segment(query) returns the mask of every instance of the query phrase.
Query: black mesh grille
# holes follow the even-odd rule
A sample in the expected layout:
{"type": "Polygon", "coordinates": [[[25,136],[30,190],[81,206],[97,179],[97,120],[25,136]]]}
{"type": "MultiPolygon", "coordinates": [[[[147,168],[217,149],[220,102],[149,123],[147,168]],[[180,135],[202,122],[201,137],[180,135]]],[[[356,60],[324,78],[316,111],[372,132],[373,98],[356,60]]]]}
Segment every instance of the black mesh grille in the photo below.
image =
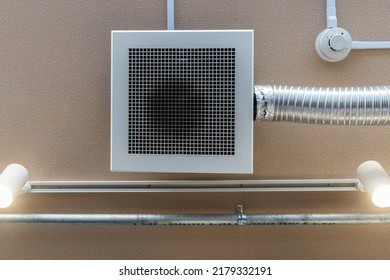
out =
{"type": "Polygon", "coordinates": [[[171,155],[234,155],[235,151],[235,48],[129,48],[129,143],[128,150],[129,154],[156,155],[160,154],[171,155]]]}

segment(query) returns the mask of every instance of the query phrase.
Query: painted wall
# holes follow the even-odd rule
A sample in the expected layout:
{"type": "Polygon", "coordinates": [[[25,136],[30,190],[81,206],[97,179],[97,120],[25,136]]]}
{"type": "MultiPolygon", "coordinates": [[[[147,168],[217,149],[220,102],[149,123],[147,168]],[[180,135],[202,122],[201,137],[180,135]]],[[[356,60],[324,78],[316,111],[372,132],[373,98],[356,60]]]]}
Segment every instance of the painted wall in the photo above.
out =
{"type": "MultiPolygon", "coordinates": [[[[162,0],[86,0],[82,1],[26,0],[16,1],[0,0],[0,168],[12,162],[22,163],[30,170],[31,180],[149,180],[334,178],[354,178],[356,167],[367,159],[379,160],[390,171],[389,149],[390,130],[386,127],[342,127],[271,123],[254,123],[254,175],[110,173],[110,30],[160,30],[166,28],[166,1],[162,0]]],[[[240,227],[129,227],[121,226],[1,225],[0,230],[0,259],[26,258],[118,259],[209,258],[231,259],[236,258],[332,258],[390,258],[389,226],[328,226],[240,227]]],[[[315,37],[325,28],[325,1],[249,0],[176,0],[176,29],[255,29],[255,83],[318,86],[348,86],[389,84],[390,50],[352,51],[345,61],[333,64],[320,61],[314,50],[315,37]]],[[[235,204],[242,203],[248,213],[349,213],[386,211],[373,208],[363,193],[306,193],[302,194],[155,194],[117,195],[27,195],[18,199],[15,205],[0,213],[233,213],[235,204]]],[[[349,31],[355,40],[390,40],[389,18],[390,2],[386,0],[364,1],[338,0],[337,7],[338,24],[349,31]]]]}

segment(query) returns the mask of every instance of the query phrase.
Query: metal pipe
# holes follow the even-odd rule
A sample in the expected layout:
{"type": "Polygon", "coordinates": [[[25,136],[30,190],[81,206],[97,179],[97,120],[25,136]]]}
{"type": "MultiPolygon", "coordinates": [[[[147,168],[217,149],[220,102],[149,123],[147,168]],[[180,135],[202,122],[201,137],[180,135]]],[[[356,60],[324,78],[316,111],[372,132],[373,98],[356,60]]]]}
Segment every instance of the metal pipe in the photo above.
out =
{"type": "Polygon", "coordinates": [[[327,28],[333,28],[337,27],[336,7],[336,1],[334,0],[327,0],[326,3],[326,10],[327,24],[327,28]]]}
{"type": "Polygon", "coordinates": [[[180,215],[168,214],[0,214],[0,224],[83,224],[113,224],[136,225],[339,225],[382,224],[390,224],[390,214],[384,214],[249,214],[245,215],[223,214],[180,215]]]}
{"type": "Polygon", "coordinates": [[[30,181],[31,188],[28,193],[115,193],[146,192],[206,192],[274,192],[321,191],[354,191],[358,190],[358,179],[305,179],[303,180],[210,180],[188,181],[30,181]]]}
{"type": "Polygon", "coordinates": [[[390,86],[356,87],[346,87],[342,88],[330,87],[308,87],[259,85],[261,86],[255,86],[256,106],[256,117],[258,120],[281,121],[314,124],[349,125],[390,125],[390,86]]]}
{"type": "Polygon", "coordinates": [[[169,30],[173,30],[175,29],[174,24],[174,0],[167,0],[167,29],[169,30]]]}
{"type": "Polygon", "coordinates": [[[390,49],[390,41],[352,41],[352,49],[390,49]]]}

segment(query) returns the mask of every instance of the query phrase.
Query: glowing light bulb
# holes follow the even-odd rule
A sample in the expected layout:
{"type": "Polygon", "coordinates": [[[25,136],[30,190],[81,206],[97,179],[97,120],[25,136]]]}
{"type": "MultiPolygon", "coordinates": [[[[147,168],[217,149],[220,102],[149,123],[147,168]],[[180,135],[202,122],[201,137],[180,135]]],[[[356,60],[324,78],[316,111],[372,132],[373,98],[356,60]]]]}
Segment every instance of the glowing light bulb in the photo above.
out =
{"type": "Polygon", "coordinates": [[[0,208],[6,208],[10,206],[13,202],[13,196],[11,192],[8,188],[0,187],[0,208]]]}
{"type": "Polygon", "coordinates": [[[378,187],[374,190],[374,191],[371,198],[374,205],[384,208],[385,207],[389,207],[390,205],[390,185],[382,185],[378,187]]]}
{"type": "Polygon", "coordinates": [[[373,204],[379,207],[390,207],[390,178],[384,169],[381,164],[375,161],[366,161],[359,166],[357,170],[358,178],[362,186],[362,190],[366,192],[372,200],[373,204]]]}

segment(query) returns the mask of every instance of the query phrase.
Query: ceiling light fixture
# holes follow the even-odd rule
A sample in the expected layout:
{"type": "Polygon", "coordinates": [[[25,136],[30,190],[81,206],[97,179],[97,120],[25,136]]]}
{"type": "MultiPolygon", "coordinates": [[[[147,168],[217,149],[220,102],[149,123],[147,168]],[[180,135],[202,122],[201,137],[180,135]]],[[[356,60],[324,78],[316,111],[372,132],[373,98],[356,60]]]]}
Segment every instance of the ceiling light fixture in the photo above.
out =
{"type": "Polygon", "coordinates": [[[379,207],[390,207],[390,178],[380,163],[371,160],[363,163],[358,167],[357,172],[358,178],[360,182],[359,187],[360,190],[366,192],[372,200],[373,204],[379,207]]]}
{"type": "Polygon", "coordinates": [[[0,208],[6,208],[11,205],[18,194],[28,192],[31,187],[29,183],[27,182],[28,178],[28,173],[27,169],[23,166],[19,164],[9,164],[0,175],[0,208]]]}
{"type": "Polygon", "coordinates": [[[225,180],[219,181],[51,181],[28,181],[29,174],[27,169],[23,166],[19,164],[9,164],[0,175],[0,208],[7,208],[12,204],[17,195],[30,192],[33,193],[80,193],[103,192],[115,193],[116,192],[207,192],[211,191],[236,192],[258,192],[279,191],[286,192],[290,191],[294,192],[299,191],[346,191],[359,190],[368,194],[375,206],[380,207],[390,207],[390,177],[379,162],[371,160],[363,163],[357,168],[357,173],[358,179],[310,180],[234,180],[227,181],[225,180]]]}

